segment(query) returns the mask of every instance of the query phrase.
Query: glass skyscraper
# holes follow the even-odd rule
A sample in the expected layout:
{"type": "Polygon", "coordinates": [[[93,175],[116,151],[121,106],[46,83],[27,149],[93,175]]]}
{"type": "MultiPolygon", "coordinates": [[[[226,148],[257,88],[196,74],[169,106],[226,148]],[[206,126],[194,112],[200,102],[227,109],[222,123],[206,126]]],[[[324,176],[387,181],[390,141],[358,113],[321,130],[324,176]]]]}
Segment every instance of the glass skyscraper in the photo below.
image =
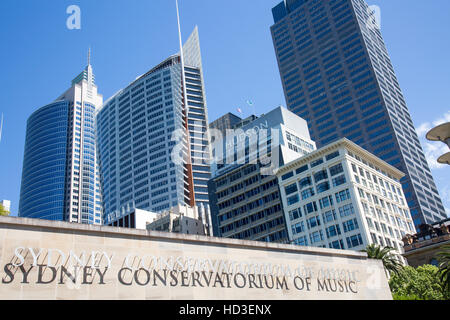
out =
{"type": "Polygon", "coordinates": [[[209,209],[207,183],[210,178],[208,123],[198,30],[196,27],[183,48],[187,101],[185,109],[180,54],[173,55],[134,81],[107,101],[98,114],[97,121],[98,144],[101,164],[101,176],[104,205],[104,224],[134,208],[157,212],[161,212],[178,205],[197,205],[202,213],[209,209]],[[171,156],[175,147],[183,157],[181,163],[177,163],[171,156]]]}
{"type": "Polygon", "coordinates": [[[87,66],[72,82],[72,86],[54,102],[41,108],[33,113],[28,119],[24,155],[19,211],[19,217],[34,218],[90,224],[101,224],[102,205],[95,141],[95,116],[96,108],[100,107],[103,100],[102,96],[98,94],[91,65],[89,61],[87,66]]]}
{"type": "Polygon", "coordinates": [[[401,182],[416,227],[423,223],[430,223],[444,219],[446,215],[438,192],[397,79],[379,28],[369,7],[364,0],[285,0],[272,9],[274,21],[271,31],[288,109],[308,121],[311,136],[319,148],[341,138],[346,137],[407,174],[401,182]]]}

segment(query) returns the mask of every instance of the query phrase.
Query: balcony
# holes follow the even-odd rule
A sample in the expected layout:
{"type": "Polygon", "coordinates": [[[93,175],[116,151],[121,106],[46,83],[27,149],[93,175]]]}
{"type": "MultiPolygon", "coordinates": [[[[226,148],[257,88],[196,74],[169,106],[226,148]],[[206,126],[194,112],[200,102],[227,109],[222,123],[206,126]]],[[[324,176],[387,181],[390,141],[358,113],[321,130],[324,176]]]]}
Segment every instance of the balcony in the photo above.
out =
{"type": "Polygon", "coordinates": [[[432,226],[424,224],[420,226],[420,232],[414,235],[406,235],[402,240],[404,243],[404,248],[405,252],[407,252],[418,249],[441,243],[450,241],[450,218],[432,226]]]}

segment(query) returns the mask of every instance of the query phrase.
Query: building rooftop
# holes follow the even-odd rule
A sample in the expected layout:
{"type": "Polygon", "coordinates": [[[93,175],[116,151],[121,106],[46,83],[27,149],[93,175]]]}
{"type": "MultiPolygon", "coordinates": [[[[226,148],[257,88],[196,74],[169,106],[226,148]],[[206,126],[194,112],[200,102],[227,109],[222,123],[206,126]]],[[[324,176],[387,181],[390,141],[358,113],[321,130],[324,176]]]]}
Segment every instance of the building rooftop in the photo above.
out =
{"type": "Polygon", "coordinates": [[[342,139],[324,146],[306,155],[288,163],[278,169],[277,175],[280,175],[292,170],[304,164],[313,160],[319,156],[324,155],[340,147],[344,147],[354,152],[359,154],[365,158],[370,160],[374,165],[382,167],[384,171],[385,170],[389,172],[386,173],[392,175],[395,179],[400,180],[405,174],[401,171],[386,162],[364,149],[353,142],[346,138],[342,138],[342,139]]]}

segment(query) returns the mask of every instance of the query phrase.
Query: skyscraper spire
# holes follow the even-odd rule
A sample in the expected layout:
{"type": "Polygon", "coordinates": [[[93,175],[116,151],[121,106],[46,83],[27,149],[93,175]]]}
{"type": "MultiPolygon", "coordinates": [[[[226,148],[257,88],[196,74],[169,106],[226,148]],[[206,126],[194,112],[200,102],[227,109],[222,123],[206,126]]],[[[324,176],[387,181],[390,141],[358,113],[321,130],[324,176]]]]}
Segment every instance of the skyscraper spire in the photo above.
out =
{"type": "Polygon", "coordinates": [[[72,86],[78,83],[83,80],[86,80],[89,84],[89,89],[92,89],[92,86],[95,85],[95,77],[93,73],[93,69],[91,63],[91,47],[89,47],[88,50],[87,61],[87,65],[84,69],[76,78],[72,80],[72,86]]]}

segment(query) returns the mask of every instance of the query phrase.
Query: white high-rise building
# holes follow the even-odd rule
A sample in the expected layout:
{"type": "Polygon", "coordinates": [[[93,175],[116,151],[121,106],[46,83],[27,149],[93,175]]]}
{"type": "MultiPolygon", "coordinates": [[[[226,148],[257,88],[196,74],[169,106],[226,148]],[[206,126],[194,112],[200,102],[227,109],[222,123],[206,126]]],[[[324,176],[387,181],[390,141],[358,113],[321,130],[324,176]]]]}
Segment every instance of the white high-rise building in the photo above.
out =
{"type": "Polygon", "coordinates": [[[405,174],[347,139],[343,138],[289,163],[280,168],[277,173],[290,243],[300,245],[339,249],[362,250],[369,244],[394,247],[400,254],[403,246],[402,239],[406,234],[414,233],[414,226],[400,181],[405,174]]]}
{"type": "Polygon", "coordinates": [[[179,205],[159,213],[129,207],[124,213],[113,213],[108,216],[108,226],[146,230],[191,234],[205,235],[212,236],[212,231],[211,218],[208,212],[202,212],[200,208],[196,206],[192,207],[184,205],[179,205]]]}
{"type": "Polygon", "coordinates": [[[99,152],[101,164],[101,176],[104,210],[104,224],[108,224],[133,208],[156,212],[162,212],[179,205],[197,206],[201,212],[209,212],[209,204],[207,184],[210,178],[208,120],[198,29],[196,28],[183,47],[184,67],[182,72],[182,60],[179,53],[171,56],[138,78],[105,102],[97,117],[97,132],[99,152]],[[175,160],[172,153],[182,156],[175,160]]]}

